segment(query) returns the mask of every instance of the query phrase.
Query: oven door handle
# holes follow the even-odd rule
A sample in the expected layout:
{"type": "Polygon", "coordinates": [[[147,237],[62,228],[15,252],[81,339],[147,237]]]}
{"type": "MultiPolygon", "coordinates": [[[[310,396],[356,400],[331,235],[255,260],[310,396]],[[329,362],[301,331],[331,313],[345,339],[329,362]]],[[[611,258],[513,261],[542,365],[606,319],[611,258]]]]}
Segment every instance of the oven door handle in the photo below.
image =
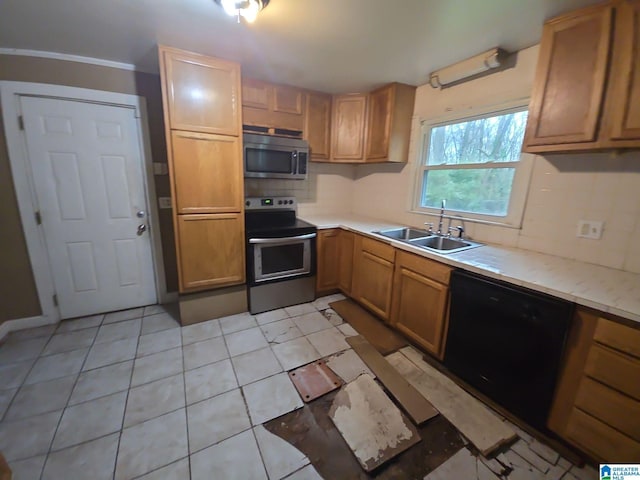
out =
{"type": "Polygon", "coordinates": [[[290,237],[270,238],[253,238],[249,239],[249,244],[276,244],[289,243],[297,241],[311,239],[317,237],[316,233],[308,234],[290,237]]]}

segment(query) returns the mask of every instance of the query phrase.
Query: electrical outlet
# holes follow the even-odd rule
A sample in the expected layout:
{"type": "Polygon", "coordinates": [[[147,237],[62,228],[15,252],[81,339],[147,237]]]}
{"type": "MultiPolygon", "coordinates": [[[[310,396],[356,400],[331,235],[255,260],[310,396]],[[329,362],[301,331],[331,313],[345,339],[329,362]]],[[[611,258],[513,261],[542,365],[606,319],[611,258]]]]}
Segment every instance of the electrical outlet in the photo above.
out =
{"type": "Polygon", "coordinates": [[[590,220],[579,220],[578,225],[577,232],[577,236],[582,238],[597,239],[601,239],[604,222],[600,221],[590,220]]]}
{"type": "Polygon", "coordinates": [[[159,208],[162,209],[171,209],[171,198],[169,197],[159,197],[158,200],[159,208]]]}
{"type": "Polygon", "coordinates": [[[153,162],[153,169],[154,175],[167,175],[168,173],[168,165],[167,163],[159,162],[153,162]]]}

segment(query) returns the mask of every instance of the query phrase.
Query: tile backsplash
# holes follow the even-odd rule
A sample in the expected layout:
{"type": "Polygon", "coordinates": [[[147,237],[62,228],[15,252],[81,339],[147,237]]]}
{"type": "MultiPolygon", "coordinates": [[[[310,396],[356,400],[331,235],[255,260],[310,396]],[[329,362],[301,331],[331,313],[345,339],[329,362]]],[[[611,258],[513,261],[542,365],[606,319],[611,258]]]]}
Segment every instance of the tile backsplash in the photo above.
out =
{"type": "Polygon", "coordinates": [[[536,157],[522,228],[517,239],[518,247],[640,273],[640,152],[630,152],[623,154],[578,154],[542,157],[536,157]],[[602,237],[596,240],[577,237],[577,227],[580,220],[604,221],[602,237]]]}
{"type": "Polygon", "coordinates": [[[245,179],[245,196],[295,196],[298,202],[298,210],[300,215],[309,214],[350,213],[353,193],[354,166],[348,165],[333,164],[310,162],[307,180],[254,179],[245,179]]]}

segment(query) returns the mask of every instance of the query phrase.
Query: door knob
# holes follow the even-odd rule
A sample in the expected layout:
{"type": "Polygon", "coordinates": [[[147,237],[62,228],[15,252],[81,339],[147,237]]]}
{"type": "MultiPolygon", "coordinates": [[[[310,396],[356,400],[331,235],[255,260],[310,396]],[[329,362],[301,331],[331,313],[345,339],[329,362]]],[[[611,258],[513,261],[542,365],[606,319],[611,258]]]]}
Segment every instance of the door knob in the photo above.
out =
{"type": "Polygon", "coordinates": [[[139,218],[143,218],[145,215],[145,211],[141,210],[137,212],[136,215],[139,218]]]}
{"type": "Polygon", "coordinates": [[[147,227],[146,226],[145,224],[140,224],[137,229],[137,235],[140,236],[145,232],[147,227]]]}

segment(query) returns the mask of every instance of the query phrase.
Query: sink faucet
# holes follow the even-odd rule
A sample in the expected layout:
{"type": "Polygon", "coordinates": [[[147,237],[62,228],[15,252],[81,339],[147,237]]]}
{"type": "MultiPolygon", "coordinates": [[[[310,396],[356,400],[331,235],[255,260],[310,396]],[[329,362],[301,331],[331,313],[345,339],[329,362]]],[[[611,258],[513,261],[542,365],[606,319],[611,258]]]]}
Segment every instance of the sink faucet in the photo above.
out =
{"type": "Polygon", "coordinates": [[[442,199],[441,206],[439,221],[438,226],[437,234],[442,235],[443,233],[443,221],[445,209],[446,201],[445,199],[442,199]]]}

